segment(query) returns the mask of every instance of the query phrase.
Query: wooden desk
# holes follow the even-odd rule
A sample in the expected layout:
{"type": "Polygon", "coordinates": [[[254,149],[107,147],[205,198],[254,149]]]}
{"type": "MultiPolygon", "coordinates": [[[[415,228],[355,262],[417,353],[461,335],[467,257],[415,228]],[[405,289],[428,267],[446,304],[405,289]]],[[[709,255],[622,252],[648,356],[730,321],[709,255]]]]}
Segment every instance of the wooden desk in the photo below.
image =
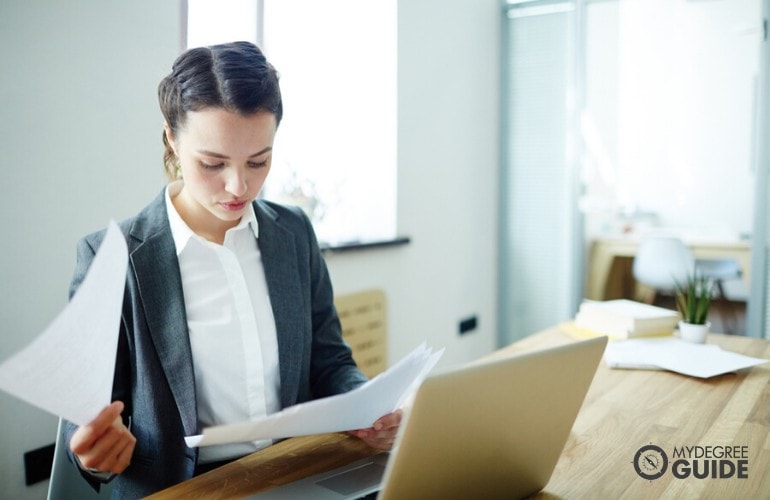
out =
{"type": "MultiPolygon", "coordinates": [[[[611,370],[601,363],[550,482],[535,499],[573,498],[757,498],[770,495],[770,378],[770,364],[706,380],[702,380],[662,371],[611,370]],[[684,446],[748,446],[748,479],[676,479],[671,473],[673,447],[684,446]],[[650,482],[638,476],[631,462],[639,448],[650,443],[660,446],[669,456],[669,471],[661,478],[650,482]]],[[[342,434],[326,435],[291,439],[159,493],[150,498],[230,498],[246,495],[330,469],[374,453],[359,441],[342,434]]],[[[553,328],[524,339],[485,358],[492,359],[523,351],[574,342],[567,334],[553,328]]],[[[746,337],[712,335],[709,341],[730,350],[770,360],[770,342],[746,337]]]]}
{"type": "MultiPolygon", "coordinates": [[[[600,238],[593,241],[589,254],[586,272],[586,298],[593,300],[605,300],[617,298],[630,298],[628,292],[622,293],[630,285],[624,282],[630,274],[630,264],[637,251],[639,240],[631,237],[623,238],[600,238]]],[[[749,241],[720,242],[700,240],[684,241],[691,249],[696,259],[709,259],[732,258],[736,260],[742,269],[742,277],[747,290],[750,289],[751,259],[751,246],[749,241]]]]}

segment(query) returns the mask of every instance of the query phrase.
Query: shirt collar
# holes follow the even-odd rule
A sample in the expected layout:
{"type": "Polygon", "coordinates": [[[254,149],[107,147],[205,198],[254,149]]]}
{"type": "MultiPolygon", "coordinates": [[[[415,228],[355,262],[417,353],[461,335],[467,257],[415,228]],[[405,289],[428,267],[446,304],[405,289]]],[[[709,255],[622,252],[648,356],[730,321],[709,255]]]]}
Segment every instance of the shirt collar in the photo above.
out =
{"type": "Polygon", "coordinates": [[[250,227],[256,239],[259,236],[258,223],[254,209],[254,203],[249,203],[247,208],[242,217],[238,225],[234,228],[230,229],[230,231],[234,231],[239,230],[248,226],[250,227]]]}
{"type": "MultiPolygon", "coordinates": [[[[175,246],[177,256],[182,252],[191,239],[197,239],[203,242],[203,239],[191,230],[181,217],[170,199],[179,194],[183,185],[183,180],[178,180],[170,183],[167,187],[165,193],[166,209],[171,231],[175,246]]],[[[253,233],[255,238],[258,238],[258,224],[254,209],[253,204],[249,203],[248,207],[244,213],[238,225],[228,230],[228,233],[239,231],[249,226],[253,233]]]]}

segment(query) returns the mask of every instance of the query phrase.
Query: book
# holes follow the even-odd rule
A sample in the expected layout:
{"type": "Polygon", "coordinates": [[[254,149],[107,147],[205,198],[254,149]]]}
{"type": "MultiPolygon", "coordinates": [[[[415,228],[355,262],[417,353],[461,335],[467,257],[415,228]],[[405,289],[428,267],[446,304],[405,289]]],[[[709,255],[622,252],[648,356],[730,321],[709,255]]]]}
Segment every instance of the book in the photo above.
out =
{"type": "Polygon", "coordinates": [[[575,324],[577,328],[594,331],[614,338],[623,339],[647,336],[671,335],[676,328],[681,315],[676,311],[626,299],[618,299],[607,301],[587,301],[582,303],[575,318],[575,324]]]}

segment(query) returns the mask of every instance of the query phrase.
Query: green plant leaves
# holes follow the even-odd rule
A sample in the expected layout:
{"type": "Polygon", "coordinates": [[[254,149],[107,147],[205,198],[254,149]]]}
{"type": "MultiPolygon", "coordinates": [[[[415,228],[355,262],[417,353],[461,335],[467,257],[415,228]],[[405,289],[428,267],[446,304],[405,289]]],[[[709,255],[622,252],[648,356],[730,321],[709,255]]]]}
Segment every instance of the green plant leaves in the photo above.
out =
{"type": "Polygon", "coordinates": [[[682,316],[683,321],[693,324],[705,324],[707,320],[709,310],[713,295],[714,283],[712,279],[706,276],[698,275],[697,270],[692,275],[688,275],[686,282],[683,284],[675,280],[675,293],[677,308],[682,316]]]}

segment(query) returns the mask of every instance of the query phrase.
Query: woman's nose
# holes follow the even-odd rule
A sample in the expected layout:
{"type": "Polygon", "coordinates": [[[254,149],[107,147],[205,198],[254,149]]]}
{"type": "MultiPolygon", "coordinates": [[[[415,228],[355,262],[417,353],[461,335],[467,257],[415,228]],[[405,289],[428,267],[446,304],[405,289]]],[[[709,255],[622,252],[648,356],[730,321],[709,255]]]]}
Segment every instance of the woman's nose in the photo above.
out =
{"type": "Polygon", "coordinates": [[[231,168],[227,178],[225,187],[226,191],[238,197],[242,196],[247,190],[246,177],[245,173],[241,169],[236,167],[237,168],[231,168]]]}

